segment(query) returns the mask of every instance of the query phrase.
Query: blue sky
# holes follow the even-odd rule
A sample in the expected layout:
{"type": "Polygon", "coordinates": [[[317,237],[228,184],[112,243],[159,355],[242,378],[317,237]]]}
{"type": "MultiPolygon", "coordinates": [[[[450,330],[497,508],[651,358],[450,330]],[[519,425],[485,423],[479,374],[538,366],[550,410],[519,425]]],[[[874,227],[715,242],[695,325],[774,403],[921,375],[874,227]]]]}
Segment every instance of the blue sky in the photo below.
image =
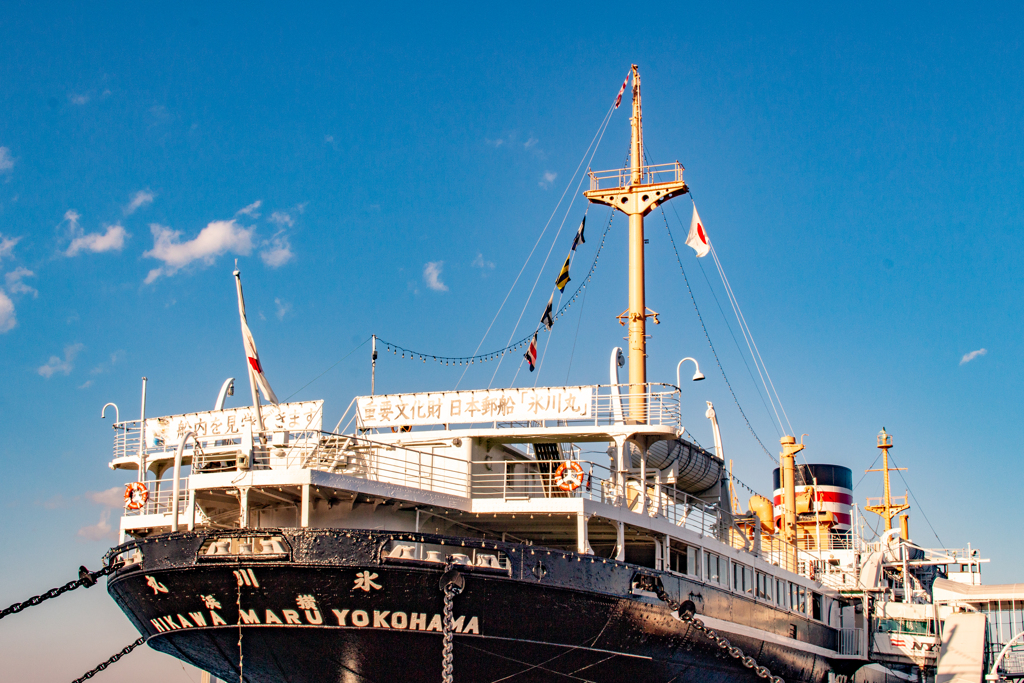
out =
{"type": "MultiPolygon", "coordinates": [[[[1021,476],[1021,238],[1024,104],[1020,9],[1007,3],[972,9],[886,4],[835,13],[816,6],[651,7],[575,6],[271,7],[244,5],[9,6],[0,24],[0,411],[0,493],[4,498],[0,599],[5,605],[71,579],[78,564],[96,565],[118,523],[109,492],[126,478],[107,469],[112,433],[98,412],[107,400],[137,417],[141,376],[148,376],[151,416],[209,408],[223,379],[245,373],[231,273],[238,257],[253,329],[269,379],[280,397],[325,398],[327,424],[370,385],[367,346],[304,387],[372,334],[429,353],[459,355],[474,351],[557,203],[632,62],[642,68],[647,156],[656,163],[678,160],[796,432],[808,434],[808,460],[849,465],[858,479],[875,458],[874,437],[883,425],[895,436],[894,456],[920,504],[911,508],[911,534],[921,543],[957,546],[971,542],[990,558],[987,582],[1020,581],[1021,545],[1003,531],[1021,476]]],[[[707,347],[658,213],[648,220],[648,306],[662,314],[649,345],[651,379],[672,382],[679,357],[696,356],[709,380],[684,386],[684,422],[699,441],[711,442],[703,400],[715,402],[738,477],[763,493],[769,491],[772,464],[749,435],[707,347]]],[[[3,668],[40,681],[74,677],[134,638],[131,628],[101,589],[94,589],[0,623],[3,668]],[[55,638],[70,645],[64,657],[48,657],[55,638]]],[[[587,295],[554,329],[541,374],[516,379],[544,384],[606,383],[607,355],[625,334],[613,317],[626,307],[625,220],[616,217],[587,295]]],[[[711,294],[728,306],[713,266],[686,250],[682,260],[723,365],[757,434],[775,452],[779,437],[711,294]]],[[[536,322],[585,204],[576,195],[547,263],[531,259],[482,348],[502,347],[525,303],[525,326],[536,322]]],[[[383,356],[376,375],[380,392],[452,388],[462,370],[383,356]]],[[[617,110],[593,162],[595,170],[620,166],[628,147],[628,109],[617,110]]],[[[571,288],[593,257],[608,211],[594,206],[571,288]]],[[[171,659],[147,651],[131,657],[166,680],[198,680],[171,659]]],[[[666,212],[678,243],[685,239],[689,200],[666,212]]],[[[470,367],[461,387],[487,386],[493,364],[470,367]]],[[[879,475],[867,475],[854,496],[880,495],[879,475]]],[[[494,383],[510,384],[518,366],[505,362],[494,383]]],[[[111,682],[135,675],[124,665],[104,674],[111,682]]],[[[551,228],[537,247],[542,256],[554,242],[551,228]]]]}

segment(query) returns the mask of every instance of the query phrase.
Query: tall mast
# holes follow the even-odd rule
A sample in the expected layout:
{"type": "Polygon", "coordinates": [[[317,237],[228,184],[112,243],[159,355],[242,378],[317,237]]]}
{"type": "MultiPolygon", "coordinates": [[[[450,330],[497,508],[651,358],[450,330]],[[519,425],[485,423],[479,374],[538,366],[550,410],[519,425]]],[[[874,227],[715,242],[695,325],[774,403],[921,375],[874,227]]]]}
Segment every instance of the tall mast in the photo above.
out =
{"type": "Polygon", "coordinates": [[[889,471],[905,471],[905,468],[889,468],[888,450],[892,447],[892,437],[888,435],[883,427],[877,438],[877,447],[883,451],[883,467],[879,469],[870,469],[865,472],[883,472],[884,487],[882,499],[869,498],[864,510],[876,513],[882,517],[887,531],[892,529],[892,518],[909,507],[906,495],[895,500],[891,496],[889,471]],[[873,500],[878,500],[878,504],[870,504],[873,500]]]}
{"type": "Polygon", "coordinates": [[[629,218],[629,282],[628,310],[619,316],[620,324],[628,324],[630,403],[630,421],[635,422],[646,422],[646,319],[652,316],[657,325],[657,314],[647,309],[645,299],[644,216],[665,200],[689,192],[682,178],[683,168],[679,163],[648,166],[644,164],[640,79],[637,65],[632,65],[633,97],[631,127],[630,168],[590,173],[591,189],[583,194],[592,202],[606,204],[625,213],[629,218]],[[612,181],[618,186],[605,189],[600,187],[602,181],[612,181]]]}

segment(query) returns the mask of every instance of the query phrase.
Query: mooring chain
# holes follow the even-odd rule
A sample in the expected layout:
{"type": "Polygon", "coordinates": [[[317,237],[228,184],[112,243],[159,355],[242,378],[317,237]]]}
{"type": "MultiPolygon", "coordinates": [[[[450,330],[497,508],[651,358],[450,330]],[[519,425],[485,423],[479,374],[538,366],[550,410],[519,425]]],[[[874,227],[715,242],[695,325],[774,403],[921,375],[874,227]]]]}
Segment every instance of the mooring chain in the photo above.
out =
{"type": "Polygon", "coordinates": [[[747,655],[739,648],[732,645],[728,639],[718,635],[716,631],[704,625],[702,621],[695,617],[695,606],[691,601],[686,601],[681,604],[670,598],[658,581],[650,579],[647,587],[655,593],[659,599],[677,613],[680,619],[704,635],[721,649],[735,659],[739,660],[745,667],[754,671],[760,678],[765,679],[773,683],[785,683],[781,677],[772,675],[768,668],[758,665],[755,659],[747,655]]]}
{"type": "Polygon", "coordinates": [[[117,661],[129,653],[134,649],[145,642],[145,637],[140,637],[135,641],[121,650],[121,651],[115,654],[105,661],[79,678],[75,679],[72,683],[80,683],[93,677],[98,673],[104,670],[117,661]]]}
{"type": "Polygon", "coordinates": [[[40,595],[35,596],[23,602],[14,604],[0,612],[0,619],[12,614],[17,613],[31,606],[37,605],[48,599],[56,597],[64,593],[83,586],[87,588],[96,584],[98,578],[110,574],[119,567],[120,563],[112,563],[95,572],[91,572],[84,566],[79,567],[79,578],[64,585],[50,590],[40,595]]]}
{"type": "Polygon", "coordinates": [[[453,647],[453,634],[454,626],[453,605],[454,597],[458,595],[465,589],[465,577],[454,568],[450,558],[446,563],[444,573],[441,578],[439,586],[444,594],[443,620],[442,624],[443,642],[442,671],[442,683],[453,683],[453,664],[454,660],[453,647]]]}

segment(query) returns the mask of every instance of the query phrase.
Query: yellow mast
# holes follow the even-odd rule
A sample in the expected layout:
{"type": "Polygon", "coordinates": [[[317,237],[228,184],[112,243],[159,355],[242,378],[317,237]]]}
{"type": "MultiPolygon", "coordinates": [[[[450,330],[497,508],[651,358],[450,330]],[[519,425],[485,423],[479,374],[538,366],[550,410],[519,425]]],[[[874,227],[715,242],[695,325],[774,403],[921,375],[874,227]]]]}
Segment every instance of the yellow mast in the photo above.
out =
{"type": "Polygon", "coordinates": [[[631,140],[630,167],[609,172],[591,173],[591,189],[584,193],[590,202],[609,205],[629,216],[629,309],[619,318],[628,320],[630,404],[630,420],[634,422],[646,422],[646,317],[653,317],[657,324],[657,314],[647,310],[645,301],[644,216],[665,200],[688,192],[688,188],[682,178],[683,167],[678,163],[656,167],[644,165],[640,79],[637,65],[632,65],[633,99],[631,122],[631,140]],[[598,187],[602,179],[613,179],[618,186],[605,189],[598,187]],[[675,174],[669,182],[653,182],[659,174],[675,174]],[[628,185],[621,184],[628,176],[628,185]]]}
{"type": "Polygon", "coordinates": [[[891,435],[888,435],[883,427],[877,438],[877,447],[883,451],[883,467],[879,469],[870,469],[865,472],[883,472],[884,488],[884,494],[882,498],[869,498],[865,510],[879,515],[884,519],[886,531],[892,530],[892,517],[909,508],[906,495],[894,502],[891,493],[889,471],[906,471],[906,468],[889,468],[888,452],[892,445],[891,435]],[[874,500],[878,500],[878,504],[869,504],[874,500]]]}

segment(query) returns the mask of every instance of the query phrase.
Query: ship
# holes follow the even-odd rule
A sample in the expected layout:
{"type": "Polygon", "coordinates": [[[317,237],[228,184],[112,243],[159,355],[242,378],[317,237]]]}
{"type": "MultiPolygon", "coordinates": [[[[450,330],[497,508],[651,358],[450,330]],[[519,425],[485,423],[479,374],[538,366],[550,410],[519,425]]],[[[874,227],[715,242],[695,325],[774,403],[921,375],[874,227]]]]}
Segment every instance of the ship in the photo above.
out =
{"type": "Polygon", "coordinates": [[[754,495],[744,511],[735,503],[715,410],[710,401],[705,414],[716,446],[707,450],[684,435],[680,385],[647,380],[646,331],[651,312],[645,303],[644,218],[657,207],[689,191],[679,162],[655,166],[645,164],[639,70],[633,65],[629,166],[591,174],[586,199],[629,216],[629,307],[619,320],[628,327],[628,349],[612,348],[607,384],[364,395],[355,397],[334,429],[325,428],[323,400],[278,403],[266,380],[245,317],[240,274],[235,274],[253,405],[225,408],[235,380],[225,380],[211,410],[155,417],[145,415],[145,388],[140,418],[116,422],[111,468],[129,472],[119,544],[108,552],[108,592],[150,646],[225,681],[466,682],[778,681],[811,683],[929,679],[936,671],[940,642],[929,595],[936,580],[950,581],[945,567],[978,566],[978,558],[916,548],[905,531],[866,542],[858,530],[849,468],[796,461],[804,446],[792,436],[782,437],[772,500],[754,495]],[[881,648],[879,626],[902,628],[917,607],[931,627],[881,648]]]}

